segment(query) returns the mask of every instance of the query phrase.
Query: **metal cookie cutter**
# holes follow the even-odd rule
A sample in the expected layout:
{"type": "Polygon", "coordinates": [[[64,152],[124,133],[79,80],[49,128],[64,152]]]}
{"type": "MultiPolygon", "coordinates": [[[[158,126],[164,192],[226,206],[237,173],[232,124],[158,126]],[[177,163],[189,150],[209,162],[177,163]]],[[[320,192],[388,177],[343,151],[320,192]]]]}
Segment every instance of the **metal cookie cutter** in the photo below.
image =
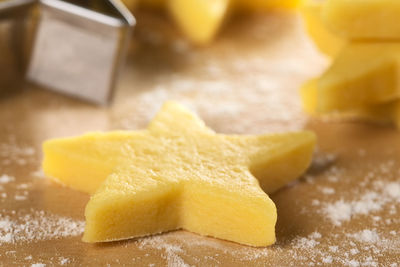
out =
{"type": "Polygon", "coordinates": [[[132,27],[135,23],[135,19],[119,0],[72,0],[68,1],[56,0],[40,0],[40,17],[27,76],[29,80],[46,88],[84,99],[99,104],[107,104],[111,99],[117,76],[124,58],[132,27]]]}
{"type": "Polygon", "coordinates": [[[28,59],[29,49],[30,29],[31,25],[29,25],[31,14],[31,10],[35,4],[35,0],[10,0],[8,1],[0,1],[0,93],[12,91],[17,87],[21,87],[22,83],[26,64],[28,59]]]}

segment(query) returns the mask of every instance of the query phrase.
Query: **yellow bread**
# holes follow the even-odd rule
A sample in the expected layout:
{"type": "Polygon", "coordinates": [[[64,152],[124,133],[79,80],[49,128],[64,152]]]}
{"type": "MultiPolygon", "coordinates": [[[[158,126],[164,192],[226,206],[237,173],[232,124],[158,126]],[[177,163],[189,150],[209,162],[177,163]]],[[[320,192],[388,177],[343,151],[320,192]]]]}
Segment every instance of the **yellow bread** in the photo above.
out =
{"type": "Polygon", "coordinates": [[[358,120],[384,124],[391,124],[399,126],[400,105],[400,101],[396,100],[390,102],[374,105],[350,108],[346,110],[333,110],[330,112],[318,112],[317,108],[318,96],[318,79],[312,79],[303,85],[300,91],[303,107],[308,114],[336,120],[338,119],[353,120],[358,120]]]}
{"type": "Polygon", "coordinates": [[[176,229],[183,229],[203,235],[211,236],[253,246],[266,246],[275,242],[276,207],[266,193],[274,192],[303,173],[310,163],[315,143],[315,135],[310,132],[303,132],[254,136],[225,135],[217,134],[205,126],[201,120],[181,106],[173,102],[167,102],[146,130],[130,132],[93,133],[78,137],[53,140],[44,143],[44,157],[43,168],[47,175],[73,188],[92,193],[97,191],[91,198],[86,208],[86,227],[83,240],[87,242],[98,242],[118,240],[148,235],[176,229]]]}
{"type": "Polygon", "coordinates": [[[322,20],[322,14],[321,16],[324,1],[318,0],[305,0],[303,4],[300,9],[305,25],[308,34],[314,42],[317,47],[321,52],[330,57],[335,57],[344,45],[345,41],[334,34],[326,27],[322,20]]]}
{"type": "Polygon", "coordinates": [[[318,80],[318,86],[317,95],[318,99],[316,109],[319,112],[330,112],[339,110],[346,110],[389,102],[395,100],[400,97],[399,72],[400,43],[382,42],[350,42],[345,45],[332,64],[318,80]]]}
{"type": "Polygon", "coordinates": [[[400,40],[400,25],[399,21],[400,13],[400,0],[326,0],[326,4],[324,6],[322,15],[325,23],[332,31],[344,38],[353,40],[360,39],[387,40],[400,40]]]}

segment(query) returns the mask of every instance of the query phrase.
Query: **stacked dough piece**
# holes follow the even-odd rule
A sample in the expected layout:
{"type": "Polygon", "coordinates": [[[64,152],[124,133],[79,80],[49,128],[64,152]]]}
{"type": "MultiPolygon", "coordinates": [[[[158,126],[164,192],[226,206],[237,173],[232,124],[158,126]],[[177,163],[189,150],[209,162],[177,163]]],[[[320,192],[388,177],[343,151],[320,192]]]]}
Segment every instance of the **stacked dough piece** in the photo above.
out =
{"type": "Polygon", "coordinates": [[[134,9],[138,5],[155,8],[163,8],[167,9],[178,26],[189,40],[197,44],[204,44],[210,42],[218,31],[224,20],[232,11],[238,12],[243,11],[264,11],[276,8],[292,8],[297,7],[301,0],[123,0],[130,9],[134,9]]]}
{"type": "Polygon", "coordinates": [[[328,0],[324,2],[314,0],[307,3],[304,12],[309,33],[322,51],[333,58],[333,63],[320,77],[307,82],[301,90],[302,99],[306,111],[314,115],[326,115],[330,117],[353,118],[383,123],[390,123],[400,126],[400,105],[398,100],[400,96],[399,72],[400,48],[400,1],[396,0],[328,0]]]}

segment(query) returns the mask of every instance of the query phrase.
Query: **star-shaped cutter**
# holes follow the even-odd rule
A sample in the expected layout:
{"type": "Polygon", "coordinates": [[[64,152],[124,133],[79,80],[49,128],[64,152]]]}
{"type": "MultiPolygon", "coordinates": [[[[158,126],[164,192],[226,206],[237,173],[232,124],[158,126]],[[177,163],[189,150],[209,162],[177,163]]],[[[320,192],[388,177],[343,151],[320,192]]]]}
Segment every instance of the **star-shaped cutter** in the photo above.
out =
{"type": "MultiPolygon", "coordinates": [[[[36,7],[38,16],[37,26],[34,32],[34,38],[31,55],[28,64],[26,75],[27,80],[49,89],[99,104],[108,104],[112,97],[117,77],[123,63],[132,29],[136,22],[132,15],[119,0],[92,0],[88,1],[56,0],[39,0],[35,1],[19,0],[8,0],[0,5],[0,13],[7,6],[13,5],[14,10],[19,8],[26,10],[27,2],[31,3],[30,8],[36,7]]],[[[26,29],[18,30],[13,28],[12,35],[23,36],[27,34],[26,29]]],[[[5,12],[12,15],[9,7],[5,12]]],[[[14,51],[14,53],[19,54],[23,51],[14,51]]]]}

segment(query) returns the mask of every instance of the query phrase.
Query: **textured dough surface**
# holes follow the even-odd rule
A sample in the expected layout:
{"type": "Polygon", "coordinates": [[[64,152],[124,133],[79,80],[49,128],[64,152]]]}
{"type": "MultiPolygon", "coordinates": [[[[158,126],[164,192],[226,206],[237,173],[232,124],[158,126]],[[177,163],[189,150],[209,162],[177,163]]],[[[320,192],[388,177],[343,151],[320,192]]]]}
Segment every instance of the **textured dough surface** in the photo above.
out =
{"type": "Polygon", "coordinates": [[[383,124],[393,124],[399,127],[399,116],[400,104],[398,100],[396,100],[385,103],[373,105],[369,105],[358,107],[354,107],[343,110],[339,109],[331,112],[325,112],[325,113],[317,111],[318,101],[318,78],[310,80],[302,86],[300,92],[304,110],[310,115],[319,116],[329,119],[353,119],[372,122],[383,124]]]}
{"type": "Polygon", "coordinates": [[[324,6],[322,16],[326,24],[332,31],[346,39],[357,40],[363,39],[378,40],[400,40],[400,23],[398,23],[400,15],[400,1],[396,0],[326,0],[326,4],[324,6]]]}
{"type": "Polygon", "coordinates": [[[311,37],[315,44],[321,52],[330,57],[335,57],[339,52],[343,46],[345,42],[344,40],[333,33],[326,26],[322,19],[322,14],[323,6],[325,2],[318,0],[305,0],[300,10],[304,21],[307,33],[311,37]]]}
{"type": "Polygon", "coordinates": [[[382,42],[350,42],[343,48],[334,61],[331,66],[320,78],[318,82],[317,99],[317,111],[322,112],[329,112],[337,110],[345,110],[374,105],[392,101],[400,97],[400,90],[398,76],[399,71],[400,43],[382,42]]]}
{"type": "Polygon", "coordinates": [[[98,242],[118,240],[158,233],[178,229],[183,229],[204,235],[211,236],[253,246],[266,246],[275,242],[276,207],[266,193],[274,192],[303,173],[310,163],[315,141],[314,133],[308,132],[253,136],[225,135],[216,134],[199,119],[181,106],[173,102],[167,102],[146,130],[135,132],[94,133],[79,137],[49,141],[44,144],[45,159],[43,164],[45,173],[74,188],[95,194],[91,198],[86,208],[86,227],[83,240],[87,242],[98,242]],[[83,168],[84,176],[78,177],[83,168]]]}

